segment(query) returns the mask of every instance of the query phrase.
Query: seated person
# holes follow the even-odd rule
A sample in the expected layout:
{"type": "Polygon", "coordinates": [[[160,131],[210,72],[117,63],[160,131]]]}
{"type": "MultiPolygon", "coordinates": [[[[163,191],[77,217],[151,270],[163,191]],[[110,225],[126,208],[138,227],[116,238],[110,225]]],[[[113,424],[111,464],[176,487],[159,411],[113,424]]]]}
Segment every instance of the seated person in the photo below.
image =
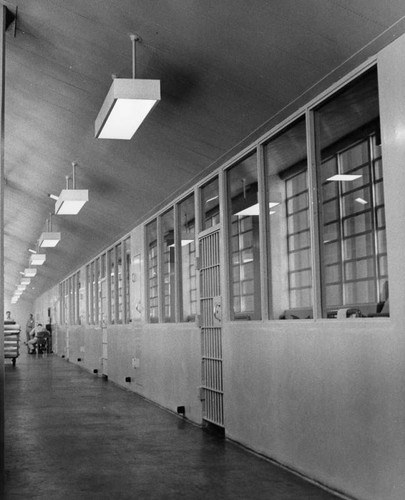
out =
{"type": "Polygon", "coordinates": [[[29,350],[29,354],[31,354],[35,353],[35,351],[37,344],[40,344],[49,337],[49,333],[47,329],[40,323],[38,323],[37,326],[32,329],[30,333],[31,340],[28,341],[27,345],[29,350]]]}

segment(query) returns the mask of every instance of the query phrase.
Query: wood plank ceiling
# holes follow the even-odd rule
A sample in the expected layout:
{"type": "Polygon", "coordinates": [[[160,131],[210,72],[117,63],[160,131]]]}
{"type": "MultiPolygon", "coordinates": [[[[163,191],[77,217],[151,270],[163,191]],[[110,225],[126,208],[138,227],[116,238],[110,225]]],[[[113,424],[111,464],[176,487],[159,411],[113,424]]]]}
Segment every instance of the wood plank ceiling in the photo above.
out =
{"type": "Polygon", "coordinates": [[[77,188],[89,189],[90,200],[78,216],[53,217],[53,229],[62,233],[62,240],[56,248],[47,251],[47,260],[23,297],[30,301],[54,285],[132,228],[163,200],[168,200],[186,184],[208,172],[234,151],[255,130],[260,131],[271,118],[381,35],[397,36],[403,30],[404,0],[222,0],[218,1],[176,0],[20,0],[18,4],[17,30],[7,34],[6,59],[5,244],[5,298],[10,298],[21,278],[20,271],[28,267],[29,249],[34,247],[55,205],[47,193],[59,194],[65,186],[65,176],[71,174],[73,160],[78,163],[77,188]],[[131,78],[131,50],[130,33],[138,33],[143,40],[137,47],[137,77],[161,79],[162,99],[131,141],[98,140],[94,138],[94,121],[111,83],[111,74],[131,78]]]}

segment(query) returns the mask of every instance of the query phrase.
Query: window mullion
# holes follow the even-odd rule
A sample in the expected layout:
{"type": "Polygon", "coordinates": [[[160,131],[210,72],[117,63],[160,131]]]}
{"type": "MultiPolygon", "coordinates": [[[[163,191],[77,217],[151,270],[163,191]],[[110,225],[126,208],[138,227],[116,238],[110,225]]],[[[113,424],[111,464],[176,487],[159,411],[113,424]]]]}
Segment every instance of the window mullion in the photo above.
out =
{"type": "Polygon", "coordinates": [[[319,204],[321,201],[319,194],[317,176],[317,164],[320,160],[320,156],[317,163],[317,153],[315,137],[320,135],[315,132],[316,126],[314,111],[306,110],[306,137],[307,143],[308,185],[309,222],[310,230],[312,274],[313,316],[315,319],[323,317],[323,304],[325,304],[325,289],[322,285],[322,275],[321,266],[323,254],[320,242],[320,228],[321,220],[319,210],[319,204]]]}

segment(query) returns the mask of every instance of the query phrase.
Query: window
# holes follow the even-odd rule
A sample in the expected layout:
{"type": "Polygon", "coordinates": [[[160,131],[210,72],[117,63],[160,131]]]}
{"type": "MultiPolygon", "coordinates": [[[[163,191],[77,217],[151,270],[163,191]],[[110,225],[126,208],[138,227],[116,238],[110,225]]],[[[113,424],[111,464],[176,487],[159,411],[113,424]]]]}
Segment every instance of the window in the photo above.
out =
{"type": "Polygon", "coordinates": [[[201,188],[201,229],[204,230],[219,224],[219,186],[218,177],[216,177],[201,188]]]}
{"type": "Polygon", "coordinates": [[[271,319],[288,318],[297,318],[304,319],[313,317],[312,300],[312,276],[307,166],[306,133],[305,118],[301,118],[264,145],[264,158],[267,183],[268,229],[268,247],[270,251],[270,315],[271,319]]]}
{"type": "Polygon", "coordinates": [[[80,271],[62,282],[59,286],[60,300],[60,317],[61,323],[73,325],[74,324],[80,324],[79,305],[80,281],[80,271]]]}
{"type": "Polygon", "coordinates": [[[164,322],[175,322],[175,279],[176,275],[175,254],[174,227],[174,217],[173,208],[161,216],[162,246],[163,268],[163,300],[164,322]]]}
{"type": "Polygon", "coordinates": [[[157,222],[156,220],[146,226],[146,230],[147,274],[147,288],[148,292],[147,299],[148,317],[150,322],[158,322],[158,263],[157,240],[157,222]]]}
{"type": "Polygon", "coordinates": [[[230,238],[229,246],[230,250],[231,281],[230,285],[231,311],[232,319],[261,319],[260,286],[259,216],[258,185],[257,162],[257,155],[253,154],[227,171],[228,198],[230,238]]]}
{"type": "Polygon", "coordinates": [[[110,295],[109,299],[110,311],[110,323],[115,325],[117,318],[117,303],[116,280],[116,248],[111,248],[108,253],[109,263],[109,282],[110,286],[109,287],[110,295]]]}
{"type": "Polygon", "coordinates": [[[344,307],[355,308],[347,314],[363,315],[376,314],[380,304],[388,299],[387,254],[384,209],[383,175],[380,140],[377,76],[376,69],[371,69],[317,109],[315,115],[318,134],[317,141],[317,174],[320,199],[320,241],[322,261],[324,316],[336,317],[338,309],[344,307]]]}
{"type": "Polygon", "coordinates": [[[179,204],[178,214],[179,220],[181,248],[181,294],[182,298],[181,303],[182,308],[181,315],[181,321],[194,321],[197,308],[196,262],[195,241],[195,196],[191,195],[179,204]]]}
{"type": "Polygon", "coordinates": [[[99,266],[100,270],[99,274],[98,293],[98,304],[99,318],[98,323],[103,326],[107,321],[107,294],[106,271],[106,261],[107,257],[106,254],[100,255],[99,266]]]}
{"type": "Polygon", "coordinates": [[[128,237],[124,242],[125,268],[125,323],[129,323],[131,321],[130,298],[130,284],[131,262],[131,241],[128,237]]]}
{"type": "Polygon", "coordinates": [[[91,290],[90,269],[90,264],[86,265],[86,320],[87,324],[90,324],[91,312],[91,301],[90,296],[91,298],[91,290]]]}
{"type": "Polygon", "coordinates": [[[91,262],[91,324],[96,324],[96,319],[97,319],[96,315],[97,293],[97,278],[96,261],[91,262]]]}
{"type": "Polygon", "coordinates": [[[117,292],[118,312],[117,310],[118,315],[117,322],[122,325],[123,321],[124,296],[123,272],[122,245],[120,242],[115,248],[116,253],[117,269],[117,292]]]}

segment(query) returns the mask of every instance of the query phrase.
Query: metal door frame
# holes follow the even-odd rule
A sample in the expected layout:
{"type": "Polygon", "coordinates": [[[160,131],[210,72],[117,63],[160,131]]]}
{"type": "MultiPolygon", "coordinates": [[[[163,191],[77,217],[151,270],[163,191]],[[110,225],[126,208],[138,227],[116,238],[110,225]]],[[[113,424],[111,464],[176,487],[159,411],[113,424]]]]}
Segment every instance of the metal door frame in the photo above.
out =
{"type": "Polygon", "coordinates": [[[201,331],[201,397],[203,408],[203,420],[224,428],[223,382],[222,335],[222,309],[221,286],[221,225],[217,225],[198,234],[198,242],[199,252],[198,265],[200,286],[199,287],[199,299],[200,307],[199,324],[201,331]]]}

